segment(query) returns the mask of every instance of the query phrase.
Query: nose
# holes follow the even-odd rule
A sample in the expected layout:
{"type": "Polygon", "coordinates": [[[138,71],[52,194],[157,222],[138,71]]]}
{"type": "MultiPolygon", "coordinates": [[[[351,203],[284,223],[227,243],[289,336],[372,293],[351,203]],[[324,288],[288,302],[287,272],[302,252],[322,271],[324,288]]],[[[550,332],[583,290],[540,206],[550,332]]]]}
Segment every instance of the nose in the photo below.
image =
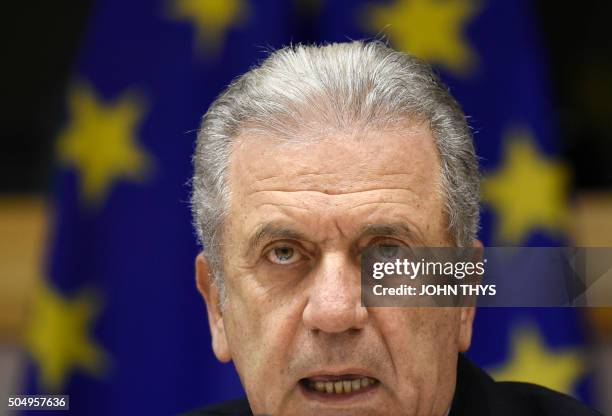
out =
{"type": "Polygon", "coordinates": [[[316,269],[309,295],[308,301],[303,312],[303,322],[308,329],[321,331],[329,333],[339,333],[353,329],[362,329],[367,321],[368,315],[367,309],[361,305],[360,272],[359,267],[354,264],[345,256],[339,253],[324,256],[316,269]]]}

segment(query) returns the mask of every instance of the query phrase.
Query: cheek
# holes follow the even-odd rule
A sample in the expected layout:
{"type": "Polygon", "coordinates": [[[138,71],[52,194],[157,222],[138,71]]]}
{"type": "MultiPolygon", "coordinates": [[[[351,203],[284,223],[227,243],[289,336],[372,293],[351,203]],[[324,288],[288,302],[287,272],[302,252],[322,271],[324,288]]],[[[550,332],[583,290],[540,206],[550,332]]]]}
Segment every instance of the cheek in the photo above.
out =
{"type": "Polygon", "coordinates": [[[437,413],[444,412],[448,402],[452,399],[454,388],[457,357],[457,341],[460,317],[459,310],[454,308],[409,308],[397,310],[395,319],[388,319],[389,323],[382,327],[386,332],[382,334],[386,339],[385,343],[389,346],[396,374],[396,397],[408,407],[403,410],[410,414],[419,409],[426,412],[437,413]]]}
{"type": "Polygon", "coordinates": [[[228,299],[231,299],[224,314],[224,319],[229,346],[235,364],[249,398],[258,403],[272,401],[284,394],[290,381],[286,376],[287,364],[294,352],[297,333],[301,319],[299,304],[292,302],[284,303],[274,299],[251,284],[244,284],[237,287],[228,288],[228,299]],[[260,381],[266,379],[266,384],[260,381]]]}
{"type": "Polygon", "coordinates": [[[398,384],[409,390],[428,390],[448,375],[449,367],[453,371],[458,349],[458,338],[460,318],[460,311],[453,308],[424,308],[380,308],[376,316],[382,336],[389,348],[397,372],[398,384]]]}
{"type": "Polygon", "coordinates": [[[249,290],[242,290],[232,285],[232,287],[227,287],[227,302],[226,307],[223,313],[225,328],[233,360],[237,367],[246,366],[257,366],[260,360],[260,356],[265,349],[264,346],[267,342],[265,337],[270,335],[266,329],[269,325],[266,320],[268,317],[265,312],[268,308],[261,302],[257,302],[248,296],[244,296],[249,290]]]}
{"type": "Polygon", "coordinates": [[[460,327],[460,308],[452,308],[418,307],[407,308],[378,308],[371,312],[385,337],[397,338],[398,345],[402,345],[406,348],[410,347],[416,351],[425,350],[433,350],[444,344],[451,344],[456,347],[457,338],[460,327]]]}

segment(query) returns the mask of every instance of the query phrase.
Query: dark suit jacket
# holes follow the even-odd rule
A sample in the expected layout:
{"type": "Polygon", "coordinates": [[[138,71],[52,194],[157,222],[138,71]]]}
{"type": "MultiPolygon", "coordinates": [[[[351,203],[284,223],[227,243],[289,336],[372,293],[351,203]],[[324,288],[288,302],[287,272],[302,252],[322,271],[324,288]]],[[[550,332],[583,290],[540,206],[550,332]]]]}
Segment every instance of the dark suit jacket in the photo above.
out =
{"type": "MultiPolygon", "coordinates": [[[[461,354],[458,361],[457,385],[449,416],[554,416],[588,416],[601,414],[587,407],[569,396],[532,384],[513,382],[495,382],[491,377],[461,354]]],[[[252,416],[247,400],[243,400],[225,402],[188,413],[185,416],[252,416]]]]}

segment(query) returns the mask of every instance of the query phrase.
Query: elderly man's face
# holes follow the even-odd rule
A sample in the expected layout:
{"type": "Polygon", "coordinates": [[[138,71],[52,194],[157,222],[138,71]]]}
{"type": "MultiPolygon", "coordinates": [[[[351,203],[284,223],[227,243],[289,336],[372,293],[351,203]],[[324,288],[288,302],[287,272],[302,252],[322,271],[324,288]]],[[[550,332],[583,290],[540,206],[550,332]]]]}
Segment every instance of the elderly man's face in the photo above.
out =
{"type": "Polygon", "coordinates": [[[229,217],[226,222],[223,247],[227,301],[223,310],[219,310],[217,288],[211,284],[205,259],[197,257],[197,285],[206,298],[215,354],[222,361],[234,360],[254,414],[289,415],[443,415],[450,407],[455,385],[457,353],[469,347],[474,310],[470,308],[364,308],[360,302],[360,251],[372,245],[452,246],[439,190],[440,166],[432,135],[424,125],[400,131],[370,131],[347,135],[335,135],[309,144],[288,144],[264,137],[244,135],[233,148],[229,177],[231,196],[229,217]]]}

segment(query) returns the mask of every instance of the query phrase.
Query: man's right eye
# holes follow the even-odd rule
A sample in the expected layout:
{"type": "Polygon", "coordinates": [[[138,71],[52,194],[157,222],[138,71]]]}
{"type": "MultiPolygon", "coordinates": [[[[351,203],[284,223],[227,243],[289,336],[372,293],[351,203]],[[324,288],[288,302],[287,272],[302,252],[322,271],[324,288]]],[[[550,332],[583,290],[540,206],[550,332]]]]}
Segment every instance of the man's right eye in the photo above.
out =
{"type": "Polygon", "coordinates": [[[284,246],[278,246],[274,247],[267,251],[266,258],[271,262],[275,264],[284,265],[289,265],[294,263],[302,259],[302,256],[300,252],[291,246],[286,245],[284,246]]]}

